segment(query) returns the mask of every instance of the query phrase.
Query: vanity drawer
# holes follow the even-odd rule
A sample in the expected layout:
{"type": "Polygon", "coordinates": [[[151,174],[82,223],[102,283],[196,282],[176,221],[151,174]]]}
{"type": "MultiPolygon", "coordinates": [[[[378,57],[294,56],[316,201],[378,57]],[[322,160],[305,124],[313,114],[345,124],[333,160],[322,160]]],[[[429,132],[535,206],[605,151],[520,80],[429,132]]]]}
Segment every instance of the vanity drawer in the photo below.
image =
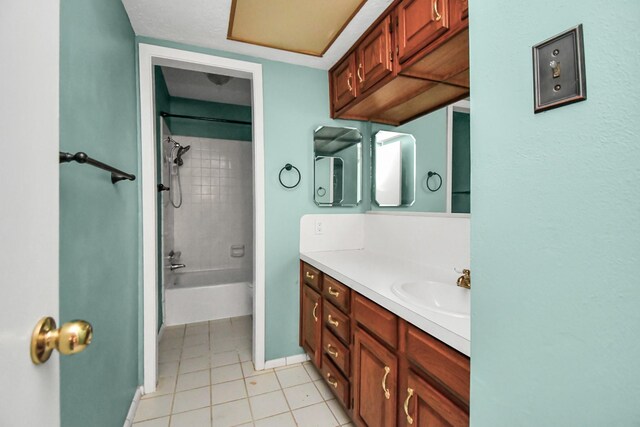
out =
{"type": "Polygon", "coordinates": [[[303,262],[301,272],[302,280],[310,286],[321,292],[321,285],[320,278],[321,274],[320,271],[307,264],[303,262]]]}
{"type": "Polygon", "coordinates": [[[332,391],[345,407],[349,410],[350,386],[348,379],[341,374],[330,361],[326,354],[323,357],[323,361],[321,370],[322,376],[324,380],[332,391]]]}
{"type": "Polygon", "coordinates": [[[357,293],[355,294],[353,311],[355,320],[363,327],[393,348],[397,348],[398,339],[398,320],[397,316],[357,293]]]}
{"type": "Polygon", "coordinates": [[[348,377],[350,373],[350,353],[348,348],[329,330],[325,327],[322,334],[322,350],[328,359],[332,360],[341,371],[348,377]]]}
{"type": "Polygon", "coordinates": [[[324,326],[345,343],[350,343],[350,318],[344,314],[330,303],[326,303],[323,308],[324,326]]]}
{"type": "Polygon", "coordinates": [[[329,301],[344,312],[349,314],[350,302],[350,289],[346,286],[331,277],[324,275],[323,292],[323,296],[329,301]]]}
{"type": "Polygon", "coordinates": [[[469,358],[415,327],[408,324],[406,336],[406,354],[410,362],[423,369],[468,405],[469,404],[470,382],[470,367],[469,358]]]}

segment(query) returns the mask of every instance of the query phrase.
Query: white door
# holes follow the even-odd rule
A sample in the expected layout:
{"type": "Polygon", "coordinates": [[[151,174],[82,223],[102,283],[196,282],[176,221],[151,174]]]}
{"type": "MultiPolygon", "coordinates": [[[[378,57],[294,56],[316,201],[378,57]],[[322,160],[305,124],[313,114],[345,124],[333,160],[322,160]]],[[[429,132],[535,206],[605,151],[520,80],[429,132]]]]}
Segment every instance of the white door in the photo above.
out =
{"type": "Polygon", "coordinates": [[[3,0],[0,15],[0,256],[3,266],[0,277],[0,426],[45,426],[56,427],[60,424],[59,367],[57,351],[46,364],[36,366],[31,362],[29,349],[31,334],[38,320],[44,316],[58,317],[58,207],[59,93],[59,0],[3,0]]]}

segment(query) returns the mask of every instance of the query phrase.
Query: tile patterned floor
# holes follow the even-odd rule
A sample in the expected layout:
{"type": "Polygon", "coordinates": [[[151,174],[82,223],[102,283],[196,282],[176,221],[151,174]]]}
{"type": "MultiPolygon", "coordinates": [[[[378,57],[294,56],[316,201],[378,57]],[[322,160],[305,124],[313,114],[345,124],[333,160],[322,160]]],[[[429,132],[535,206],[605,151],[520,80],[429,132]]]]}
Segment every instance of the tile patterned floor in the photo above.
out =
{"type": "Polygon", "coordinates": [[[261,371],[255,371],[251,359],[251,317],[249,316],[166,328],[159,346],[159,384],[156,392],[144,396],[138,406],[134,420],[134,427],[316,427],[353,426],[348,418],[316,370],[309,362],[261,371]]]}

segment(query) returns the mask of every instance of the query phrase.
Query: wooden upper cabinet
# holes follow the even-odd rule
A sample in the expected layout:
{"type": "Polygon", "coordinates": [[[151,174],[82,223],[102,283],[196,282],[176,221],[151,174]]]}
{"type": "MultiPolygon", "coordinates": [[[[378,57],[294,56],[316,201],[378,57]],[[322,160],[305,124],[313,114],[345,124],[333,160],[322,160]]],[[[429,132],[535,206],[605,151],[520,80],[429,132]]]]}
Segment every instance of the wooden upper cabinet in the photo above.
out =
{"type": "Polygon", "coordinates": [[[355,52],[350,55],[341,63],[331,71],[330,75],[331,91],[331,98],[333,109],[336,111],[340,109],[351,101],[356,98],[357,93],[356,82],[356,57],[355,52]]]}
{"type": "Polygon", "coordinates": [[[404,62],[421,49],[437,39],[449,29],[449,0],[404,0],[397,6],[398,31],[397,35],[398,45],[398,57],[400,62],[404,62]]]}
{"type": "Polygon", "coordinates": [[[354,376],[353,385],[354,401],[353,418],[357,426],[376,427],[396,427],[397,401],[398,364],[396,355],[381,344],[361,329],[356,329],[353,356],[353,365],[354,376]]]}
{"type": "Polygon", "coordinates": [[[304,348],[317,366],[321,366],[321,327],[322,299],[320,294],[314,290],[309,285],[302,283],[301,288],[300,337],[300,346],[304,348]]]}
{"type": "Polygon", "coordinates": [[[393,53],[391,33],[391,16],[387,16],[378,26],[374,28],[362,42],[356,47],[357,66],[356,71],[359,93],[364,92],[392,72],[392,57],[393,53]]]}
{"type": "Polygon", "coordinates": [[[469,422],[468,413],[456,405],[420,376],[409,370],[407,382],[407,388],[400,391],[399,395],[403,405],[403,413],[400,419],[399,426],[406,427],[469,427],[469,422]]]}
{"type": "Polygon", "coordinates": [[[461,5],[461,19],[467,19],[468,17],[468,0],[459,0],[461,5]]]}

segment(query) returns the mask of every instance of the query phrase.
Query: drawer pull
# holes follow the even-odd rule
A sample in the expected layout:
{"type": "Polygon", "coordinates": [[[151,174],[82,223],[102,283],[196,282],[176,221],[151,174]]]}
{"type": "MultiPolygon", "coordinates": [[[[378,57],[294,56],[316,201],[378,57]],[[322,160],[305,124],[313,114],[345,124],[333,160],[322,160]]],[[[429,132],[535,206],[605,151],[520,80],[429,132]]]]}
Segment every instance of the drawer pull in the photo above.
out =
{"type": "Polygon", "coordinates": [[[312,311],[312,315],[314,319],[315,322],[319,321],[318,320],[316,313],[317,308],[318,306],[318,302],[316,302],[312,311]]]}
{"type": "Polygon", "coordinates": [[[350,92],[353,91],[353,88],[351,83],[352,75],[351,73],[350,73],[347,78],[347,85],[350,92]]]}
{"type": "Polygon", "coordinates": [[[404,403],[404,410],[408,424],[413,424],[413,419],[409,414],[409,402],[414,392],[412,388],[408,388],[407,390],[408,394],[406,399],[404,403]]]}
{"type": "Polygon", "coordinates": [[[357,75],[360,83],[362,83],[363,82],[363,78],[360,73],[360,71],[362,68],[362,63],[360,63],[357,69],[357,75]]]}
{"type": "Polygon", "coordinates": [[[327,373],[326,378],[327,383],[337,389],[338,385],[338,381],[332,377],[330,373],[327,373]]]}
{"type": "Polygon", "coordinates": [[[338,298],[340,294],[339,291],[333,290],[333,289],[330,285],[327,292],[332,296],[336,298],[338,298]]]}
{"type": "Polygon", "coordinates": [[[388,366],[385,366],[384,371],[385,369],[385,373],[382,380],[382,388],[384,392],[385,396],[385,397],[388,401],[390,398],[390,390],[387,388],[386,383],[387,378],[391,370],[388,366]]]}
{"type": "Polygon", "coordinates": [[[338,351],[332,346],[329,343],[327,346],[327,351],[332,357],[337,358],[339,355],[338,351]]]}
{"type": "Polygon", "coordinates": [[[433,3],[433,8],[435,16],[435,21],[437,22],[441,20],[442,18],[442,17],[438,10],[438,0],[434,0],[433,3]]]}
{"type": "Polygon", "coordinates": [[[328,315],[328,323],[334,326],[334,327],[338,327],[339,326],[339,322],[338,321],[333,319],[331,315],[328,315]]]}
{"type": "Polygon", "coordinates": [[[314,280],[315,279],[315,275],[310,273],[308,270],[306,273],[306,277],[311,280],[314,280]]]}

